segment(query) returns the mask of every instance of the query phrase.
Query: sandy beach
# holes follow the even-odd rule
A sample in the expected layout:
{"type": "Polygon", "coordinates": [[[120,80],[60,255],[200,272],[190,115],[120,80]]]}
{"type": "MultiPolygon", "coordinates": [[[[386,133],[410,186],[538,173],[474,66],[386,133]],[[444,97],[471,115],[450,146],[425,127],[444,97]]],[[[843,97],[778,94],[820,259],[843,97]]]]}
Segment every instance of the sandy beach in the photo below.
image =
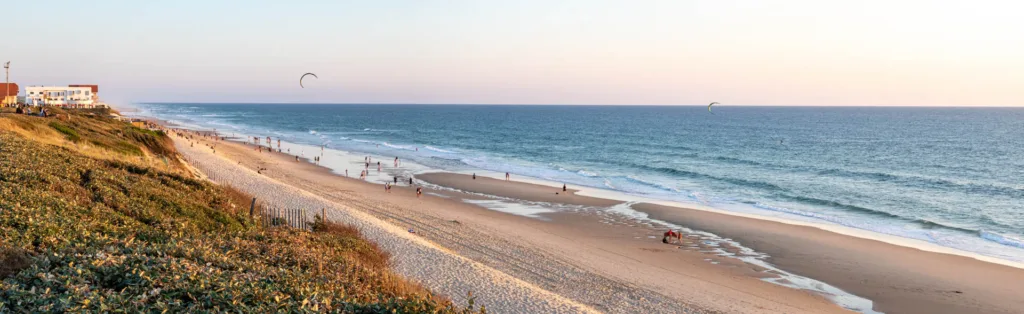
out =
{"type": "Polygon", "coordinates": [[[889,313],[1020,313],[1024,307],[1024,270],[980,261],[967,257],[935,253],[842,235],[810,227],[788,225],[774,222],[650,204],[638,204],[633,207],[650,214],[654,218],[728,236],[758,251],[769,254],[771,262],[783,269],[827,282],[852,293],[873,300],[878,311],[889,313]]]}
{"type": "MultiPolygon", "coordinates": [[[[799,226],[678,207],[639,203],[631,207],[648,214],[651,218],[713,233],[736,240],[746,246],[769,255],[769,261],[785,270],[822,281],[875,302],[875,310],[886,313],[1016,313],[1024,308],[1024,286],[1017,283],[1024,281],[1024,270],[1017,268],[980,261],[967,257],[936,253],[843,235],[811,227],[799,226]]],[[[461,174],[438,174],[419,175],[423,180],[478,193],[520,198],[526,193],[536,194],[535,200],[557,201],[556,188],[522,183],[507,183],[496,187],[494,179],[484,178],[480,184],[461,174]]],[[[562,201],[579,204],[602,204],[610,200],[572,195],[562,201]]]]}
{"type": "MultiPolygon", "coordinates": [[[[593,209],[623,206],[622,202],[579,195],[553,187],[450,173],[416,174],[416,184],[427,183],[428,192],[418,199],[405,180],[391,193],[385,193],[381,185],[336,175],[328,169],[282,153],[258,153],[251,144],[219,141],[215,156],[209,148],[181,150],[193,159],[220,160],[251,175],[300,190],[354,212],[363,213],[394,226],[398,230],[415,229],[415,237],[445,251],[521,281],[546,298],[558,298],[590,310],[613,313],[678,313],[717,312],[740,313],[830,313],[849,312],[819,293],[791,288],[764,280],[777,276],[767,269],[710,251],[715,248],[738,254],[740,250],[724,245],[709,246],[699,235],[688,235],[679,246],[660,243],[663,226],[625,218],[617,214],[593,209]],[[547,204],[564,204],[559,210],[538,214],[540,219],[511,214],[474,205],[471,201],[484,199],[483,194],[547,204]]],[[[1012,284],[1024,278],[1024,271],[968,258],[928,252],[836,234],[818,229],[681,208],[647,204],[632,204],[633,209],[645,212],[653,218],[714,233],[771,256],[767,261],[790,273],[817,279],[874,302],[874,310],[887,313],[1010,313],[1024,307],[1021,288],[1012,284]]],[[[418,271],[416,261],[402,261],[404,249],[383,245],[405,269],[400,272],[438,292],[459,299],[459,291],[473,290],[472,282],[438,286],[418,271]]],[[[499,292],[478,295],[478,302],[504,305],[505,312],[527,312],[499,292]]]]}

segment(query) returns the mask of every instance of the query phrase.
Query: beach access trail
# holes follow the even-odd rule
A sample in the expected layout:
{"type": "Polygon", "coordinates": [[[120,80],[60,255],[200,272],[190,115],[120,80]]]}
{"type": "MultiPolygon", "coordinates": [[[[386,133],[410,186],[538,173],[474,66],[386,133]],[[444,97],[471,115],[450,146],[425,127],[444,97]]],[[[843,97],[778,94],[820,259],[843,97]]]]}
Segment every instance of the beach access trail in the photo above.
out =
{"type": "MultiPolygon", "coordinates": [[[[184,138],[175,138],[177,148],[187,158],[198,161],[200,168],[220,181],[245,191],[274,206],[307,209],[310,217],[325,207],[330,220],[359,227],[365,237],[390,253],[395,271],[435,292],[448,296],[460,304],[465,304],[467,292],[472,292],[478,304],[498,313],[558,313],[567,312],[662,313],[850,313],[818,295],[769,283],[749,274],[760,271],[742,263],[735,263],[730,268],[705,262],[707,255],[696,252],[671,254],[656,240],[644,241],[645,245],[637,246],[633,235],[622,234],[638,228],[613,228],[604,234],[591,232],[602,226],[596,219],[574,219],[573,223],[561,224],[494,211],[450,199],[439,191],[430,191],[421,198],[415,198],[414,187],[397,186],[392,193],[385,193],[382,186],[336,175],[324,168],[282,153],[260,153],[251,145],[227,141],[201,140],[197,137],[192,146],[184,138]],[[266,168],[259,175],[255,169],[266,168]]],[[[361,170],[361,165],[353,164],[352,169],[361,170]]]]}

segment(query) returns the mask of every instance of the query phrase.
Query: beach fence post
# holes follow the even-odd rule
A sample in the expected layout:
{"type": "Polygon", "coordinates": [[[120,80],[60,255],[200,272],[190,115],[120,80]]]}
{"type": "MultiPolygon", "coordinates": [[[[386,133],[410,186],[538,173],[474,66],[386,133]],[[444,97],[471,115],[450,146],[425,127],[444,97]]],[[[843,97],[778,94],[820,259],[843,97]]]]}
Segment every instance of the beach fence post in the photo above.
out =
{"type": "Polygon", "coordinates": [[[322,208],[321,215],[321,219],[323,224],[326,224],[327,220],[326,215],[326,208],[322,208]]]}
{"type": "Polygon", "coordinates": [[[253,217],[255,205],[256,203],[256,197],[253,197],[251,202],[250,209],[249,213],[250,217],[253,217]]]}

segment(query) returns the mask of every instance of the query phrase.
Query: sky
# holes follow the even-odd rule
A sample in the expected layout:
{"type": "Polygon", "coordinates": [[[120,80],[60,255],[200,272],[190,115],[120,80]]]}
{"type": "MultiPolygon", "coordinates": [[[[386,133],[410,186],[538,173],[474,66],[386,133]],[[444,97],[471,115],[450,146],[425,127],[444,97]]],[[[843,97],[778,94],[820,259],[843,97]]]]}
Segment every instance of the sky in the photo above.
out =
{"type": "Polygon", "coordinates": [[[524,0],[516,1],[455,0],[295,1],[193,1],[51,1],[14,1],[5,4],[7,29],[0,43],[0,61],[12,61],[11,81],[26,85],[100,84],[100,97],[115,105],[137,102],[211,102],[539,104],[700,105],[714,101],[730,105],[956,106],[1024,106],[1024,1],[964,1],[872,0],[860,1],[751,1],[729,0],[689,1],[524,0]],[[308,71],[320,76],[300,89],[297,78],[308,71]]]}

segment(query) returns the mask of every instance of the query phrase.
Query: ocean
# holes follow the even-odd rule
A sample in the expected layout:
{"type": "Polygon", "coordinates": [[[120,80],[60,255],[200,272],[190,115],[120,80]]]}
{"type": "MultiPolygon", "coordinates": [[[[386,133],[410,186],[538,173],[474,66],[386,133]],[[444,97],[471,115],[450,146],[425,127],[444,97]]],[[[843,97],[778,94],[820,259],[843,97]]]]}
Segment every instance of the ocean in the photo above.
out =
{"type": "Polygon", "coordinates": [[[724,210],[799,221],[838,225],[916,240],[1011,261],[1024,262],[1024,108],[739,107],[718,105],[712,114],[703,106],[570,106],[231,104],[158,103],[137,105],[140,115],[158,117],[186,127],[216,129],[223,134],[280,138],[285,141],[359,153],[398,157],[432,169],[463,172],[487,171],[618,192],[639,197],[706,206],[724,210]]]}

